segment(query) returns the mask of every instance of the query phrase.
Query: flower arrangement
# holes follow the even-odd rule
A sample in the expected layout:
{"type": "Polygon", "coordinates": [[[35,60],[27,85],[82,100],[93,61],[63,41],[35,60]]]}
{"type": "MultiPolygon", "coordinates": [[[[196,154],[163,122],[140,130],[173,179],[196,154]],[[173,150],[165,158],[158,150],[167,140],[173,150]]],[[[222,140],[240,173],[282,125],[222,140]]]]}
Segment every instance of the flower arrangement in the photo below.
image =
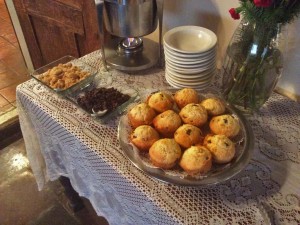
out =
{"type": "Polygon", "coordinates": [[[300,15],[300,0],[239,0],[240,6],[236,8],[231,8],[229,12],[232,18],[236,20],[243,18],[232,39],[230,44],[227,49],[227,56],[223,65],[223,91],[227,100],[245,111],[256,111],[261,107],[271,94],[282,72],[283,64],[283,49],[281,43],[286,37],[281,32],[284,25],[290,23],[300,15]]]}
{"type": "Polygon", "coordinates": [[[231,8],[229,11],[233,19],[240,19],[240,15],[242,13],[244,20],[254,23],[276,24],[280,23],[284,25],[284,24],[289,23],[294,19],[299,16],[300,12],[300,0],[240,0],[240,6],[236,8],[231,8]]]}

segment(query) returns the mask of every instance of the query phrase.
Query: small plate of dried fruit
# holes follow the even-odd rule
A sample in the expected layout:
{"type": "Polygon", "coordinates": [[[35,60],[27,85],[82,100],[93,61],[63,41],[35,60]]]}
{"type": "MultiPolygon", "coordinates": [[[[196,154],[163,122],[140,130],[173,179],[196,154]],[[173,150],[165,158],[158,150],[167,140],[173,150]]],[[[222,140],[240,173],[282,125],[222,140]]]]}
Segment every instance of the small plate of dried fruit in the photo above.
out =
{"type": "Polygon", "coordinates": [[[98,121],[102,122],[106,122],[115,116],[122,114],[126,109],[128,105],[136,100],[139,96],[137,90],[127,87],[115,85],[99,85],[95,84],[97,82],[85,88],[68,93],[65,97],[98,121]]]}

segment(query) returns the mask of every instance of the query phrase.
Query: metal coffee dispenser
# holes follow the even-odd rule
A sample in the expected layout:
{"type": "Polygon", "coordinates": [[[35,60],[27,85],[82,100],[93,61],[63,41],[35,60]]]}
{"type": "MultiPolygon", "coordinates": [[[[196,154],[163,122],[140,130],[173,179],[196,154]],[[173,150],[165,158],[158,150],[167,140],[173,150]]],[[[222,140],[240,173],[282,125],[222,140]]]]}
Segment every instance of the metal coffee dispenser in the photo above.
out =
{"type": "Polygon", "coordinates": [[[130,72],[143,70],[151,67],[157,64],[161,59],[162,26],[163,0],[95,0],[97,10],[99,29],[100,34],[102,55],[104,64],[116,69],[130,72]],[[159,24],[159,41],[158,43],[144,36],[151,34],[156,30],[159,24]]]}

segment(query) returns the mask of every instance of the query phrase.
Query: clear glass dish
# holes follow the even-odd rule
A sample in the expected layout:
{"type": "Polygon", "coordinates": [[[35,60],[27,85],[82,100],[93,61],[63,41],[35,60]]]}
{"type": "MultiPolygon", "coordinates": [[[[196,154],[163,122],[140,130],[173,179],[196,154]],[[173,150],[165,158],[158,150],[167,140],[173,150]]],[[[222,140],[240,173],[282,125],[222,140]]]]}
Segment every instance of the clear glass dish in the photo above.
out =
{"type": "Polygon", "coordinates": [[[78,90],[82,89],[88,86],[93,82],[94,78],[98,71],[94,68],[85,63],[79,59],[76,58],[72,56],[65,56],[44,66],[34,71],[31,75],[33,78],[53,91],[57,93],[62,95],[66,95],[75,91],[78,90]],[[75,83],[71,86],[65,89],[59,89],[53,88],[41,80],[41,76],[46,72],[51,69],[60,64],[67,64],[65,63],[70,63],[74,66],[80,67],[81,71],[87,72],[90,74],[82,80],[81,80],[77,83],[75,83]]]}
{"type": "Polygon", "coordinates": [[[95,81],[90,85],[84,88],[77,90],[73,90],[69,92],[65,95],[66,98],[72,102],[81,109],[97,120],[103,123],[107,122],[114,117],[118,115],[120,115],[126,110],[127,106],[131,104],[136,101],[139,97],[137,90],[119,85],[115,84],[107,84],[104,79],[97,82],[95,78],[95,81]],[[98,88],[113,88],[120,92],[120,93],[129,95],[129,99],[115,108],[114,110],[108,111],[102,115],[90,111],[81,106],[78,102],[78,97],[83,96],[88,92],[98,88]]]}
{"type": "MultiPolygon", "coordinates": [[[[151,176],[163,182],[186,186],[206,186],[220,183],[228,180],[243,170],[250,160],[252,155],[254,142],[254,138],[252,130],[247,121],[241,113],[223,99],[218,91],[211,88],[208,88],[198,93],[201,100],[210,97],[217,97],[225,103],[226,109],[226,113],[231,115],[238,119],[241,129],[240,134],[231,140],[235,143],[236,151],[235,157],[229,163],[220,165],[214,164],[211,170],[207,174],[194,177],[189,176],[178,166],[172,169],[166,170],[161,169],[152,165],[150,161],[148,153],[144,154],[139,151],[130,141],[129,139],[132,129],[128,122],[127,113],[120,118],[118,129],[118,138],[122,149],[128,158],[135,166],[151,176]]],[[[140,99],[127,108],[129,109],[135,105],[143,101],[152,93],[159,90],[148,90],[143,93],[140,93],[140,99]]],[[[173,94],[179,89],[171,88],[162,90],[173,94]]],[[[209,131],[201,128],[202,132],[207,134],[209,131]]]]}

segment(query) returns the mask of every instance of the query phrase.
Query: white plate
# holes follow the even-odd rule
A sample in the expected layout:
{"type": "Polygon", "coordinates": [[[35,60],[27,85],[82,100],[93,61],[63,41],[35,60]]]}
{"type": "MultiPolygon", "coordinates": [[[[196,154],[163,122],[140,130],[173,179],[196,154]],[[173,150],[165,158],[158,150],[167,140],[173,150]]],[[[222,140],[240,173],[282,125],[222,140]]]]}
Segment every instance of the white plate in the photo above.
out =
{"type": "Polygon", "coordinates": [[[216,67],[215,66],[210,68],[209,69],[198,72],[191,72],[193,71],[185,72],[180,72],[176,70],[175,71],[172,66],[171,68],[167,63],[166,65],[166,69],[167,69],[172,73],[180,77],[190,77],[195,76],[193,77],[198,77],[202,76],[202,77],[207,75],[216,69],[216,67]]]}
{"type": "Polygon", "coordinates": [[[165,33],[164,38],[163,36],[164,44],[170,48],[176,51],[184,53],[200,53],[205,52],[209,50],[215,46],[217,42],[217,37],[214,32],[206,28],[197,26],[181,26],[172,29],[165,33]]]}
{"type": "Polygon", "coordinates": [[[169,64],[166,60],[166,67],[168,67],[172,70],[179,73],[184,74],[197,74],[205,72],[211,69],[216,67],[214,66],[216,66],[214,62],[209,65],[205,66],[206,67],[192,68],[183,68],[169,64]]]}
{"type": "Polygon", "coordinates": [[[170,84],[172,83],[173,84],[172,86],[176,85],[174,86],[182,88],[188,87],[189,88],[197,89],[197,90],[205,88],[211,85],[211,80],[206,82],[207,83],[193,83],[195,84],[189,83],[180,83],[173,81],[175,80],[170,79],[170,77],[166,77],[167,82],[170,84]]]}
{"type": "Polygon", "coordinates": [[[193,82],[204,81],[208,79],[209,79],[215,75],[215,70],[211,71],[211,72],[204,76],[188,76],[190,75],[182,76],[178,76],[176,75],[171,71],[167,69],[166,69],[165,73],[168,74],[169,77],[171,77],[176,80],[185,82],[193,82]]]}
{"type": "Polygon", "coordinates": [[[214,58],[211,59],[211,60],[199,63],[189,64],[182,64],[181,62],[177,61],[175,62],[169,59],[170,58],[165,58],[166,63],[169,64],[174,67],[182,69],[193,69],[204,68],[211,67],[209,66],[216,63],[216,59],[214,58]]]}
{"type": "Polygon", "coordinates": [[[213,77],[211,75],[211,77],[207,79],[202,81],[201,80],[190,82],[192,81],[186,81],[188,80],[182,81],[178,81],[180,80],[175,79],[171,76],[169,75],[171,74],[166,73],[165,75],[167,79],[171,81],[172,83],[182,86],[191,86],[189,87],[196,86],[205,86],[209,83],[211,82],[213,77]]]}
{"type": "Polygon", "coordinates": [[[182,58],[190,59],[191,58],[196,58],[201,59],[201,58],[209,56],[211,54],[215,53],[216,51],[216,46],[209,50],[205,52],[201,53],[182,53],[169,48],[168,46],[164,45],[164,50],[171,55],[182,58]]]}
{"type": "Polygon", "coordinates": [[[215,60],[216,56],[216,54],[217,53],[213,52],[207,56],[203,57],[191,58],[185,58],[174,56],[170,54],[166,51],[164,51],[165,56],[165,60],[166,59],[170,60],[174,62],[178,62],[182,64],[194,64],[201,63],[213,60],[215,60]]]}
{"type": "Polygon", "coordinates": [[[176,82],[179,83],[199,83],[203,82],[202,83],[206,82],[211,79],[212,79],[212,78],[214,74],[211,74],[211,75],[204,78],[187,79],[184,79],[173,76],[170,72],[169,74],[167,70],[165,74],[176,82]]]}
{"type": "Polygon", "coordinates": [[[210,87],[210,82],[208,82],[204,84],[198,84],[194,85],[190,84],[184,84],[173,81],[173,80],[166,76],[166,78],[165,76],[167,82],[172,86],[178,88],[192,88],[198,90],[204,89],[208,87],[209,85],[210,87]]]}
{"type": "Polygon", "coordinates": [[[181,79],[177,77],[175,77],[171,74],[166,71],[166,73],[165,73],[167,77],[168,77],[172,80],[177,83],[186,84],[203,84],[208,82],[211,81],[214,75],[215,74],[211,74],[211,76],[207,77],[204,78],[204,79],[200,77],[199,79],[181,79]]]}

